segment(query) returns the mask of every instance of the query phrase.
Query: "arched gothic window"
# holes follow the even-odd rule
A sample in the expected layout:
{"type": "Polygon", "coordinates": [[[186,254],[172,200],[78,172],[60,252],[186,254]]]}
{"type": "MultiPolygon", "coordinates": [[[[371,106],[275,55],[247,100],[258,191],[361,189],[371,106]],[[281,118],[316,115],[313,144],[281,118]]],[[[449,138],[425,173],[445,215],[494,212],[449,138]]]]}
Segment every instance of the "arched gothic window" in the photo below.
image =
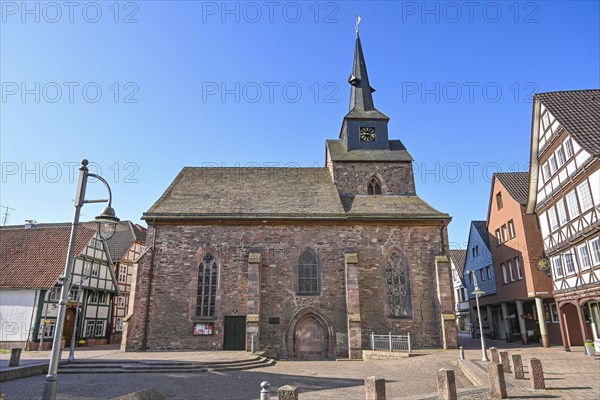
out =
{"type": "Polygon", "coordinates": [[[202,259],[198,268],[198,282],[197,291],[196,314],[197,317],[216,317],[216,299],[218,275],[218,268],[216,259],[211,253],[207,253],[202,259]]]}
{"type": "Polygon", "coordinates": [[[389,315],[393,317],[410,317],[412,314],[412,303],[410,279],[407,262],[401,253],[397,251],[393,251],[388,258],[386,264],[387,296],[389,315]]]}
{"type": "Polygon", "coordinates": [[[374,176],[369,180],[368,185],[368,194],[371,195],[381,195],[382,193],[380,180],[376,177],[374,176]]]}
{"type": "Polygon", "coordinates": [[[315,253],[311,250],[307,248],[300,257],[297,269],[297,292],[300,294],[316,294],[320,292],[320,277],[318,261],[315,253]]]}

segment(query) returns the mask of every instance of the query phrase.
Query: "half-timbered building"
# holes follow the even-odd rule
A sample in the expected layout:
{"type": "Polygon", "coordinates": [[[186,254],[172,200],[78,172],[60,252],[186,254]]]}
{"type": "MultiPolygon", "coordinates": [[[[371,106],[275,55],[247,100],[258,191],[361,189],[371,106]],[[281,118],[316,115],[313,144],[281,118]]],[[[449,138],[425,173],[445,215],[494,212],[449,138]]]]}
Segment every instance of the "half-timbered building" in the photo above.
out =
{"type": "MultiPolygon", "coordinates": [[[[0,228],[0,313],[2,320],[2,341],[31,349],[51,347],[55,329],[61,286],[60,276],[63,274],[71,228],[70,224],[31,224],[24,226],[13,226],[0,228]]],[[[79,227],[74,252],[75,256],[63,331],[63,337],[68,346],[74,334],[77,340],[88,339],[97,344],[107,343],[109,335],[110,313],[111,298],[115,292],[116,284],[113,272],[109,266],[106,247],[93,230],[79,227]]]]}
{"type": "Polygon", "coordinates": [[[537,213],[543,240],[545,258],[539,260],[539,268],[551,268],[554,292],[563,341],[565,348],[582,344],[587,339],[598,339],[600,326],[600,128],[600,90],[579,90],[536,94],[534,98],[532,127],[530,184],[527,211],[537,213]]]}
{"type": "Polygon", "coordinates": [[[113,264],[114,273],[116,277],[120,293],[112,298],[111,328],[110,343],[120,343],[122,339],[122,334],[124,325],[124,321],[129,312],[130,298],[137,272],[137,268],[139,261],[147,248],[144,246],[145,240],[146,229],[138,224],[134,224],[130,221],[123,221],[120,223],[128,228],[117,232],[108,240],[108,244],[113,264]]]}

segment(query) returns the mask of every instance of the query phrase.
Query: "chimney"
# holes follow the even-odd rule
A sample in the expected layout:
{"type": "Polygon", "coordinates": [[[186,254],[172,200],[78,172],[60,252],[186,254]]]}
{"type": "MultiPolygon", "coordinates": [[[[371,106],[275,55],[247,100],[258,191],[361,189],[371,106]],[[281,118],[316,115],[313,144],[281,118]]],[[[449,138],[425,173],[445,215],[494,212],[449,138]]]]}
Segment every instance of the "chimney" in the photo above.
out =
{"type": "Polygon", "coordinates": [[[37,223],[37,221],[35,220],[25,220],[26,224],[25,222],[24,228],[26,229],[35,228],[37,223]]]}

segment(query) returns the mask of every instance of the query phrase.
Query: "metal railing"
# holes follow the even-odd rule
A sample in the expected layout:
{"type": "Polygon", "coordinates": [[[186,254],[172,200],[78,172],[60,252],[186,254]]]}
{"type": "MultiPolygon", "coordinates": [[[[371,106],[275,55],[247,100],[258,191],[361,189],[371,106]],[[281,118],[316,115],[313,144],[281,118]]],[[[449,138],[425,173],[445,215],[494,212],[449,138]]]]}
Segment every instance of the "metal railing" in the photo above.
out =
{"type": "Polygon", "coordinates": [[[407,333],[407,335],[392,335],[391,332],[387,335],[375,335],[373,331],[370,335],[370,346],[373,351],[378,350],[394,351],[412,353],[410,334],[411,333],[407,333]]]}

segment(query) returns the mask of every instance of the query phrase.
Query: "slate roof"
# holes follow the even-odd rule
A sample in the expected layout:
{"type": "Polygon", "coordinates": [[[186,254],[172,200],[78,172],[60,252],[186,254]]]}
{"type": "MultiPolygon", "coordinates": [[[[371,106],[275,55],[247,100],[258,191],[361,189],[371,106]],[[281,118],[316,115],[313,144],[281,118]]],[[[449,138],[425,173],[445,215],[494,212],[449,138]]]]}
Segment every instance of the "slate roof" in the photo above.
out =
{"type": "MultiPolygon", "coordinates": [[[[39,224],[34,228],[26,228],[22,226],[8,226],[0,228],[0,288],[22,288],[31,289],[50,288],[54,286],[59,276],[64,270],[71,229],[71,224],[39,224]]],[[[96,232],[79,226],[74,252],[75,255],[79,255],[96,232]]]]}
{"type": "Polygon", "coordinates": [[[487,230],[487,221],[472,221],[472,224],[475,228],[478,233],[481,237],[488,248],[490,248],[489,234],[487,230]]]}
{"type": "Polygon", "coordinates": [[[436,217],[443,218],[449,218],[448,214],[442,213],[436,210],[417,196],[395,195],[385,195],[381,196],[365,195],[345,195],[341,197],[342,203],[348,216],[356,218],[362,216],[370,218],[432,218],[436,217]]]}
{"type": "Polygon", "coordinates": [[[224,218],[231,217],[239,218],[300,217],[312,218],[317,217],[339,217],[344,211],[328,171],[324,168],[220,168],[184,167],[166,191],[144,215],[145,220],[154,216],[187,217],[193,216],[198,217],[224,218]]]}
{"type": "Polygon", "coordinates": [[[389,140],[390,150],[383,150],[379,149],[375,150],[355,150],[347,151],[344,146],[343,142],[340,140],[326,140],[326,147],[332,161],[358,161],[362,162],[381,161],[409,162],[414,160],[413,159],[400,140],[389,140]]]}
{"type": "Polygon", "coordinates": [[[600,89],[587,90],[565,91],[542,93],[536,94],[535,98],[540,100],[544,105],[583,148],[591,154],[596,156],[600,156],[600,89]]]}
{"type": "Polygon", "coordinates": [[[512,172],[510,173],[495,173],[494,176],[499,180],[509,193],[519,204],[523,205],[527,205],[528,200],[529,188],[529,172],[512,172]]]}
{"type": "Polygon", "coordinates": [[[110,254],[113,262],[119,262],[123,257],[130,247],[132,243],[136,241],[144,243],[145,241],[145,228],[142,227],[129,221],[121,221],[121,224],[125,224],[130,229],[122,231],[117,231],[107,242],[110,254]]]}
{"type": "Polygon", "coordinates": [[[455,265],[458,276],[462,278],[462,277],[464,273],[464,268],[466,260],[466,249],[459,249],[455,250],[449,250],[449,253],[450,257],[455,265]]]}
{"type": "Polygon", "coordinates": [[[143,216],[145,220],[160,219],[172,220],[193,219],[318,219],[330,219],[343,220],[351,218],[450,218],[448,214],[438,212],[417,196],[345,196],[341,199],[327,168],[200,168],[184,167],[165,192],[143,216]]]}

